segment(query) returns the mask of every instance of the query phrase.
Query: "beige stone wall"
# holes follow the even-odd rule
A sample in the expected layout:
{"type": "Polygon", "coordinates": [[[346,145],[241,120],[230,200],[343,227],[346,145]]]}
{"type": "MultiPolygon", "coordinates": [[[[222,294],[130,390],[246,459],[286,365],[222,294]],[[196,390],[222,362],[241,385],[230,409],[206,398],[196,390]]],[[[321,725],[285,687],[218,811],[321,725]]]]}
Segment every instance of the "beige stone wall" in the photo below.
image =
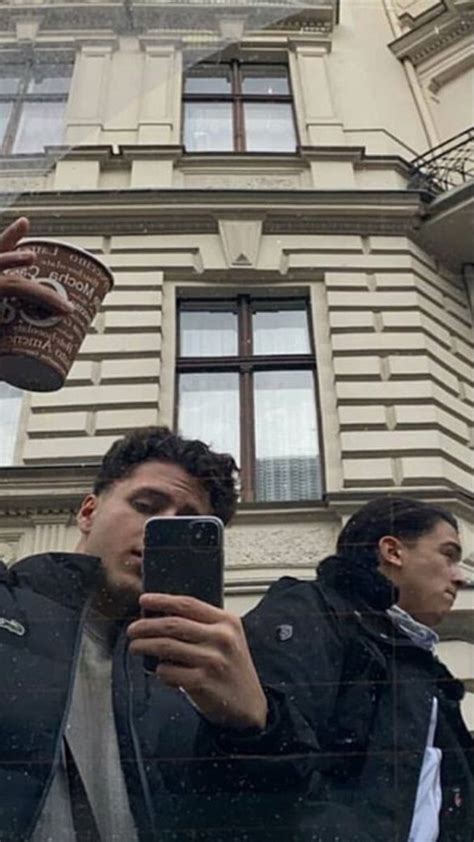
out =
{"type": "MultiPolygon", "coordinates": [[[[472,315],[463,281],[444,272],[405,237],[368,237],[264,235],[259,240],[252,286],[258,292],[259,276],[264,291],[302,289],[312,297],[314,331],[318,357],[325,361],[320,374],[328,489],[444,486],[472,491],[474,396],[472,315]]],[[[168,236],[112,236],[104,246],[100,238],[80,238],[79,245],[95,249],[114,272],[116,283],[84,344],[65,387],[58,392],[32,395],[21,455],[24,463],[98,459],[114,438],[134,425],[154,423],[159,419],[172,423],[174,330],[162,324],[163,273],[182,273],[182,285],[216,288],[215,272],[220,272],[219,284],[229,276],[225,255],[226,242],[218,235],[176,235],[171,250],[168,236]],[[165,344],[168,385],[160,413],[161,345],[165,344]]],[[[176,288],[172,286],[168,295],[171,320],[176,288]]],[[[225,287],[239,289],[238,280],[225,287]]]]}

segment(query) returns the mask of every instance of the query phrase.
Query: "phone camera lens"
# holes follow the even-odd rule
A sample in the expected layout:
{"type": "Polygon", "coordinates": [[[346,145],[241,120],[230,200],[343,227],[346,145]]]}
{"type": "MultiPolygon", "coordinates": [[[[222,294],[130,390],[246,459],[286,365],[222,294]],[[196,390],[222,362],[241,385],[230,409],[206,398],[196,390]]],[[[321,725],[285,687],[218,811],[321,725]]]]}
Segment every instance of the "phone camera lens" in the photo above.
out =
{"type": "Polygon", "coordinates": [[[191,530],[191,542],[193,547],[197,549],[207,549],[211,547],[217,546],[218,536],[216,525],[213,523],[203,523],[199,524],[193,524],[191,530]]]}

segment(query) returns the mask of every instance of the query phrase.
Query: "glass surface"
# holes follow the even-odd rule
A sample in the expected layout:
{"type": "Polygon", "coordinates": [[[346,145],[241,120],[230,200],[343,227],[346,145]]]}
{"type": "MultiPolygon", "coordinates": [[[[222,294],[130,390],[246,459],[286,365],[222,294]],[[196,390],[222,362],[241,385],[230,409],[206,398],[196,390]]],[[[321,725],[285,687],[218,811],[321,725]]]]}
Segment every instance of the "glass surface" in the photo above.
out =
{"type": "Polygon", "coordinates": [[[30,102],[23,105],[17,134],[13,149],[13,153],[30,153],[43,152],[45,145],[57,145],[62,143],[64,132],[64,120],[65,102],[30,102]]]}
{"type": "Polygon", "coordinates": [[[186,76],[185,80],[184,89],[186,94],[219,94],[223,95],[231,93],[231,79],[230,68],[225,66],[213,68],[208,66],[205,68],[196,69],[186,76]]]}
{"type": "Polygon", "coordinates": [[[4,75],[0,72],[0,95],[3,95],[13,93],[17,93],[18,91],[21,79],[21,71],[19,70],[17,74],[13,71],[9,71],[5,68],[3,71],[4,75]]]}
{"type": "Polygon", "coordinates": [[[268,309],[257,310],[252,315],[253,331],[253,354],[258,355],[265,354],[269,355],[276,354],[300,354],[311,353],[306,309],[279,309],[280,304],[276,303],[272,305],[268,305],[268,309]]]}
{"type": "Polygon", "coordinates": [[[13,461],[17,430],[21,408],[22,397],[23,393],[14,387],[4,382],[0,382],[0,466],[12,465],[13,461]]]}
{"type": "Polygon", "coordinates": [[[255,94],[272,96],[285,95],[289,95],[290,91],[287,70],[283,67],[273,67],[269,65],[255,66],[244,65],[241,72],[242,76],[242,93],[250,95],[255,94]]]}
{"type": "Polygon", "coordinates": [[[180,355],[186,357],[214,356],[215,357],[236,355],[238,351],[238,322],[236,313],[219,311],[189,311],[183,310],[180,315],[180,355]]]}
{"type": "Polygon", "coordinates": [[[0,144],[3,143],[4,138],[5,134],[7,128],[11,110],[11,103],[0,103],[0,144]]]}
{"type": "Polygon", "coordinates": [[[257,501],[279,501],[318,498],[321,494],[321,480],[313,374],[309,370],[256,372],[254,377],[255,434],[256,452],[256,472],[255,483],[257,501]]]}
{"type": "Polygon", "coordinates": [[[41,65],[35,69],[35,73],[30,80],[28,84],[28,93],[37,94],[67,94],[71,83],[72,65],[62,65],[41,67],[41,65]]]}
{"type": "Polygon", "coordinates": [[[197,151],[233,151],[233,133],[232,108],[230,103],[185,103],[185,110],[184,143],[186,151],[190,152],[197,151]]]}
{"type": "Polygon", "coordinates": [[[244,103],[244,112],[246,147],[247,151],[290,152],[296,152],[296,136],[294,126],[292,109],[290,103],[244,103]]]}
{"type": "Polygon", "coordinates": [[[179,413],[178,426],[180,434],[193,438],[198,438],[211,445],[215,450],[232,454],[239,465],[240,461],[239,387],[239,378],[237,373],[222,373],[189,373],[179,375],[179,413]]]}

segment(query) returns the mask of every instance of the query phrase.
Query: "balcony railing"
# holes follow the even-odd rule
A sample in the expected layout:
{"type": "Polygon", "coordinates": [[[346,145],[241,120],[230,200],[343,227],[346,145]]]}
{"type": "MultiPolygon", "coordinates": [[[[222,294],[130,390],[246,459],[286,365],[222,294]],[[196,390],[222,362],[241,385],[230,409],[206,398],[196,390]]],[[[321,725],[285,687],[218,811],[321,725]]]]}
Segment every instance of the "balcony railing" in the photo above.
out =
{"type": "Polygon", "coordinates": [[[460,186],[474,179],[474,127],[471,127],[411,161],[412,175],[409,184],[409,188],[424,189],[434,194],[438,194],[460,186]]]}

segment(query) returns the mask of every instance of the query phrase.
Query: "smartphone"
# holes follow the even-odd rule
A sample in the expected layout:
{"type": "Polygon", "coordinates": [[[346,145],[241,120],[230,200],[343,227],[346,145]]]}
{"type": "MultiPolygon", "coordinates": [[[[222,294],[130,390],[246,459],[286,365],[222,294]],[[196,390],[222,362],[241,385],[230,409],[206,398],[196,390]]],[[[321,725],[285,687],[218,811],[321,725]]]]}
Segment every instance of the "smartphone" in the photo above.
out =
{"type": "MultiPolygon", "coordinates": [[[[213,516],[193,516],[161,517],[157,516],[147,521],[145,528],[143,567],[143,592],[157,592],[191,596],[219,607],[223,606],[223,540],[224,528],[221,520],[213,516]]],[[[146,672],[156,672],[157,658],[146,656],[143,661],[146,672]]]]}

